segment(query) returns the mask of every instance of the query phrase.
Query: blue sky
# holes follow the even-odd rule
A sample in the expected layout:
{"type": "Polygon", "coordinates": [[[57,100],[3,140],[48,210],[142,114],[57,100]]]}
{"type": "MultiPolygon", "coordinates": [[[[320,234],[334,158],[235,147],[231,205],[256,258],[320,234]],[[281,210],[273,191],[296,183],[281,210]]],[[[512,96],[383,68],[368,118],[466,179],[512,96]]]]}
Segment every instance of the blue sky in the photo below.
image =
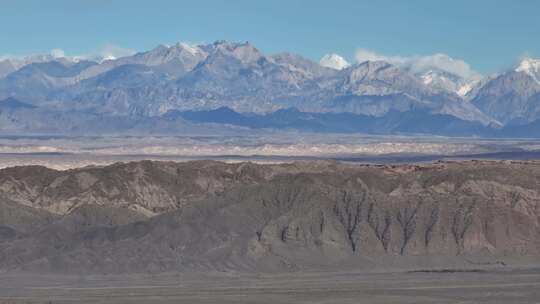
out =
{"type": "Polygon", "coordinates": [[[263,51],[269,53],[289,51],[317,60],[324,54],[335,52],[353,62],[357,49],[366,49],[382,54],[396,56],[415,56],[442,53],[465,60],[475,69],[485,73],[495,72],[512,65],[524,55],[540,57],[540,1],[527,0],[511,1],[485,0],[409,1],[311,0],[307,1],[283,0],[262,1],[252,0],[199,0],[195,1],[149,0],[0,0],[0,55],[24,55],[49,52],[56,47],[62,49],[69,55],[89,54],[105,47],[120,47],[139,51],[150,49],[161,43],[171,43],[182,41],[197,43],[212,42],[216,40],[250,41],[263,51]]]}

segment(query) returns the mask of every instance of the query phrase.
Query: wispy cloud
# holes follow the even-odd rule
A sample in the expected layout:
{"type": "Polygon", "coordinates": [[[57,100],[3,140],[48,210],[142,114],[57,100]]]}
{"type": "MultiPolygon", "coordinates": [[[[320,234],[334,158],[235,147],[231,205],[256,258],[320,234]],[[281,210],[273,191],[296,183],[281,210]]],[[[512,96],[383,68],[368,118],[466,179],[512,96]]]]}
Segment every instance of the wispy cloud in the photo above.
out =
{"type": "Polygon", "coordinates": [[[50,55],[55,58],[61,58],[66,57],[64,50],[56,48],[56,49],[51,50],[50,55]]]}
{"type": "Polygon", "coordinates": [[[356,50],[355,57],[356,61],[359,63],[367,61],[385,61],[394,64],[401,64],[409,60],[405,57],[399,56],[394,56],[384,55],[368,49],[365,49],[361,48],[356,50]]]}
{"type": "Polygon", "coordinates": [[[385,61],[408,69],[414,73],[426,71],[432,69],[439,69],[462,77],[467,79],[471,79],[481,77],[480,73],[471,68],[471,66],[463,60],[453,58],[445,54],[440,53],[422,56],[405,56],[385,55],[366,49],[361,48],[356,50],[355,57],[356,61],[359,63],[366,61],[385,61]]]}

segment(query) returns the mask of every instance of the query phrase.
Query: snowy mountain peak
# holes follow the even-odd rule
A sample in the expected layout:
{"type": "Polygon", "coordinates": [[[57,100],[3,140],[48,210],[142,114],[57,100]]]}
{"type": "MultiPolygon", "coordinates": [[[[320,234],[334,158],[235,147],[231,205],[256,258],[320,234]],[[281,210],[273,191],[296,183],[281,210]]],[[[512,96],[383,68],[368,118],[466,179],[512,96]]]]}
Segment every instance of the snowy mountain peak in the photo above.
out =
{"type": "Polygon", "coordinates": [[[175,45],[175,48],[183,50],[195,56],[196,55],[203,53],[203,52],[197,45],[189,44],[184,42],[180,42],[175,45]]]}
{"type": "Polygon", "coordinates": [[[536,71],[540,69],[540,59],[526,58],[522,60],[516,69],[517,72],[534,71],[536,71]]]}
{"type": "Polygon", "coordinates": [[[319,64],[324,67],[340,70],[344,69],[350,66],[350,65],[344,58],[339,55],[332,53],[333,54],[329,54],[325,55],[320,59],[319,64]]]}
{"type": "Polygon", "coordinates": [[[238,43],[230,42],[222,40],[223,41],[217,41],[213,44],[213,48],[211,52],[225,54],[225,55],[234,57],[244,63],[254,62],[263,57],[263,54],[256,48],[248,42],[242,43],[238,43]]]}
{"type": "Polygon", "coordinates": [[[531,58],[526,58],[524,59],[523,59],[515,70],[517,72],[521,72],[525,73],[534,79],[536,82],[540,84],[540,60],[531,58]]]}
{"type": "Polygon", "coordinates": [[[124,61],[129,61],[132,63],[143,64],[149,66],[161,66],[169,63],[173,65],[178,64],[181,66],[175,66],[175,68],[169,67],[176,71],[181,70],[189,70],[206,57],[207,54],[198,46],[182,42],[179,42],[171,46],[167,45],[160,45],[149,51],[137,54],[131,58],[124,59],[124,61]]]}

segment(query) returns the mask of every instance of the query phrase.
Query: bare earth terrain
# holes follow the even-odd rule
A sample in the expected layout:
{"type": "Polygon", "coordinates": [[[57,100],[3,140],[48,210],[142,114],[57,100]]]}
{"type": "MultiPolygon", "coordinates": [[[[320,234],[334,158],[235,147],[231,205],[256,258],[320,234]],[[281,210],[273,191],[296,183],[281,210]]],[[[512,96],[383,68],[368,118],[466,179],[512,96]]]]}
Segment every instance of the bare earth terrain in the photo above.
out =
{"type": "Polygon", "coordinates": [[[540,296],[540,161],[442,161],[422,164],[382,165],[349,164],[332,161],[306,161],[280,164],[226,163],[213,161],[177,162],[141,161],[58,171],[36,165],[0,169],[0,303],[401,303],[539,303],[540,296]]]}

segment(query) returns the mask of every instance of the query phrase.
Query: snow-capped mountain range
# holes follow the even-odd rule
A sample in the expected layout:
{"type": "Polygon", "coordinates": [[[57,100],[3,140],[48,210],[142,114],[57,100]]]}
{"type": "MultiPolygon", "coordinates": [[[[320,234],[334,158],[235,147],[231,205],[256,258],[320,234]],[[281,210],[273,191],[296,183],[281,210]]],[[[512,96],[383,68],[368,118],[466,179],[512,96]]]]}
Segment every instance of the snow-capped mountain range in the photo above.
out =
{"type": "Polygon", "coordinates": [[[295,108],[304,113],[347,113],[380,119],[396,113],[448,117],[453,123],[476,124],[481,127],[499,129],[506,125],[534,123],[540,116],[540,61],[529,58],[525,59],[513,70],[487,78],[471,73],[465,77],[454,71],[427,63],[435,61],[452,62],[452,58],[437,55],[428,62],[415,65],[372,61],[351,64],[337,54],[324,55],[318,63],[294,54],[284,53],[271,55],[265,54],[249,43],[219,41],[210,44],[196,45],[180,43],[171,46],[161,45],[149,51],[123,57],[98,60],[65,57],[61,53],[0,61],[0,99],[16,100],[32,106],[8,110],[6,105],[0,115],[0,126],[4,129],[16,130],[16,122],[26,130],[33,129],[21,122],[27,117],[46,120],[55,113],[99,117],[119,117],[130,120],[143,118],[154,119],[163,117],[172,111],[210,111],[224,106],[238,113],[255,113],[263,115],[282,109],[295,108]]]}

